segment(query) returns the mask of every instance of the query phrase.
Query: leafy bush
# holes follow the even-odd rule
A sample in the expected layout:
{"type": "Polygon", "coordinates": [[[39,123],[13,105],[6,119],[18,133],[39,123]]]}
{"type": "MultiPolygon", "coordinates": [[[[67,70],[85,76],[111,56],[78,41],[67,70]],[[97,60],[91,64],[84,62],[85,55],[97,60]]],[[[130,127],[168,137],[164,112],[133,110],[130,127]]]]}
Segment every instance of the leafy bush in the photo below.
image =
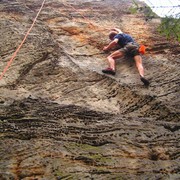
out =
{"type": "Polygon", "coordinates": [[[133,6],[130,7],[129,10],[130,13],[133,14],[137,13],[138,9],[139,9],[139,5],[137,4],[135,0],[131,0],[133,1],[133,6]]]}
{"type": "Polygon", "coordinates": [[[129,10],[130,14],[134,14],[138,12],[136,11],[139,10],[135,7],[130,7],[129,10]]]}
{"type": "Polygon", "coordinates": [[[173,17],[164,17],[166,18],[162,18],[161,23],[161,25],[159,27],[159,32],[164,35],[169,39],[173,38],[174,39],[178,40],[180,43],[180,19],[177,19],[173,17]]]}

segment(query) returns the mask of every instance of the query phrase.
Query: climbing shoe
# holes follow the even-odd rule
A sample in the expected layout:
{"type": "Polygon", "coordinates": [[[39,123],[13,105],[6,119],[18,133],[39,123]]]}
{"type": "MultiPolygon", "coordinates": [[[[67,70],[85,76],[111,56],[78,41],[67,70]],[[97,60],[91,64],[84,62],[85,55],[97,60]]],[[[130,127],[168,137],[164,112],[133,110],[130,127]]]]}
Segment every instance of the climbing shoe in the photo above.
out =
{"type": "Polygon", "coordinates": [[[117,73],[111,68],[105,68],[107,69],[103,69],[102,72],[107,74],[114,75],[117,73]]]}
{"type": "Polygon", "coordinates": [[[145,86],[149,86],[150,82],[146,79],[144,77],[140,77],[141,81],[143,82],[145,86]]]}

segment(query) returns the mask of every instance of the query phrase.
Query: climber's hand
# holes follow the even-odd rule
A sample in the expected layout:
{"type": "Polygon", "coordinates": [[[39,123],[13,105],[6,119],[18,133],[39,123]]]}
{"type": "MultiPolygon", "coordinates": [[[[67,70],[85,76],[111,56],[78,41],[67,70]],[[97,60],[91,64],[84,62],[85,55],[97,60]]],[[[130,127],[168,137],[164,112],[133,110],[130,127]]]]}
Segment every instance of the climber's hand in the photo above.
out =
{"type": "Polygon", "coordinates": [[[109,50],[107,46],[106,45],[103,49],[103,51],[108,51],[109,50]]]}

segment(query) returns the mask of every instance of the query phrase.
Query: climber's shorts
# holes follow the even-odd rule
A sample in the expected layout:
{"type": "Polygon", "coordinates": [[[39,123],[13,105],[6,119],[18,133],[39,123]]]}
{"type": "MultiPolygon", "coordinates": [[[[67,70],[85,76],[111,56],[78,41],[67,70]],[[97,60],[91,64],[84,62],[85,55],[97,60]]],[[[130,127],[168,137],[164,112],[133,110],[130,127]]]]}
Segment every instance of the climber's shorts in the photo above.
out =
{"type": "Polygon", "coordinates": [[[134,43],[128,43],[128,44],[123,47],[124,48],[122,48],[118,50],[124,53],[125,53],[126,56],[130,56],[133,57],[137,55],[140,55],[139,50],[139,45],[138,45],[134,43]]]}

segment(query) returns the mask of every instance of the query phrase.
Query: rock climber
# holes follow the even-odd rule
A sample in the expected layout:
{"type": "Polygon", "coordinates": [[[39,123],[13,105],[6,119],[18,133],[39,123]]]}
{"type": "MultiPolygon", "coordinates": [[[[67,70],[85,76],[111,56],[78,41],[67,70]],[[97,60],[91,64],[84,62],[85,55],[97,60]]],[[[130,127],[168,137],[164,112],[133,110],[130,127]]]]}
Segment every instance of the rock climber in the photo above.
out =
{"type": "Polygon", "coordinates": [[[102,70],[102,72],[107,74],[114,75],[116,74],[115,67],[115,60],[118,58],[120,58],[126,55],[134,58],[136,66],[140,75],[140,80],[145,84],[143,85],[147,86],[150,84],[148,80],[144,77],[144,69],[142,63],[142,58],[139,51],[139,46],[129,34],[123,33],[120,29],[116,28],[112,28],[109,34],[109,37],[111,41],[108,45],[103,48],[103,51],[108,51],[114,49],[115,47],[119,47],[118,50],[115,51],[107,57],[109,65],[109,67],[105,69],[102,70]]]}

